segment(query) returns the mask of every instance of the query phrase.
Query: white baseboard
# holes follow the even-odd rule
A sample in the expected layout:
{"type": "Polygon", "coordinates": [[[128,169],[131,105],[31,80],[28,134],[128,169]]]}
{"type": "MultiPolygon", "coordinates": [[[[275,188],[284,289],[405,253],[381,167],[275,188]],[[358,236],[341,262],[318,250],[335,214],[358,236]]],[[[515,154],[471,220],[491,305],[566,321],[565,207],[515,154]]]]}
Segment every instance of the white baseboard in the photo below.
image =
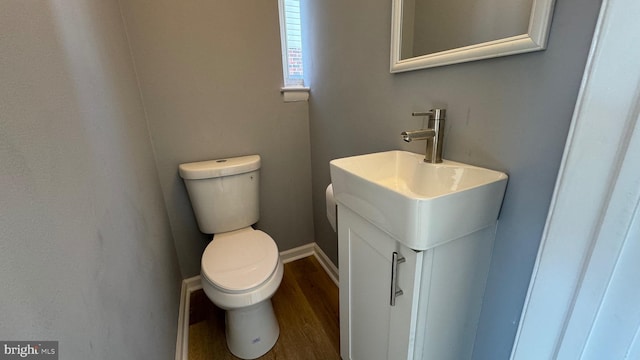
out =
{"type": "Polygon", "coordinates": [[[202,288],[200,274],[182,281],[178,322],[177,336],[175,360],[188,360],[189,317],[190,299],[192,293],[202,288]]]}
{"type": "Polygon", "coordinates": [[[319,262],[327,274],[335,284],[337,286],[339,286],[339,275],[338,268],[334,264],[319,246],[314,242],[314,250],[313,254],[319,262]]]}
{"type": "MultiPolygon", "coordinates": [[[[182,282],[179,310],[176,349],[175,360],[188,360],[189,317],[190,298],[192,293],[198,290],[202,289],[201,280],[201,276],[199,275],[186,279],[182,282]]],[[[284,264],[310,256],[315,256],[318,261],[334,283],[338,286],[338,269],[316,243],[314,242],[284,251],[279,254],[284,264]]]]}
{"type": "Polygon", "coordinates": [[[316,244],[314,242],[304,245],[291,249],[280,252],[280,256],[283,263],[287,264],[286,263],[301,259],[313,255],[315,250],[316,244]]]}

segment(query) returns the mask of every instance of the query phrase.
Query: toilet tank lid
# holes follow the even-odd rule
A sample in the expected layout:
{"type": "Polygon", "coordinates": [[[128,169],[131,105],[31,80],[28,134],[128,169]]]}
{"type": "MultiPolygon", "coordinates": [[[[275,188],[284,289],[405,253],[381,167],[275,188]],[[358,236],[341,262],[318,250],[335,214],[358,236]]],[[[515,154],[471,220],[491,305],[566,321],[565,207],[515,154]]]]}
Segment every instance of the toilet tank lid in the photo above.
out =
{"type": "Polygon", "coordinates": [[[253,171],[259,169],[261,164],[261,160],[259,155],[248,155],[250,156],[245,156],[188,163],[179,164],[179,170],[180,176],[184,179],[188,179],[193,180],[197,179],[214,178],[224,176],[234,175],[253,171]]]}

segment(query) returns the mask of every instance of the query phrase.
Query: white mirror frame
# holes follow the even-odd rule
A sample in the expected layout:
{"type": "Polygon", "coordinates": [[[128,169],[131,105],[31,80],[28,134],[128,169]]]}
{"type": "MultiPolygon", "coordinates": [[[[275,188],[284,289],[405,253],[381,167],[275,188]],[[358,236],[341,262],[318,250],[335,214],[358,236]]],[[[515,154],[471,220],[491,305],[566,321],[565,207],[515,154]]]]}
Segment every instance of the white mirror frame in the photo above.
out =
{"type": "Polygon", "coordinates": [[[491,58],[541,50],[545,49],[552,17],[555,0],[533,0],[528,30],[526,34],[519,35],[449,50],[401,60],[401,39],[403,0],[393,0],[392,7],[391,52],[391,73],[402,72],[491,58]]]}

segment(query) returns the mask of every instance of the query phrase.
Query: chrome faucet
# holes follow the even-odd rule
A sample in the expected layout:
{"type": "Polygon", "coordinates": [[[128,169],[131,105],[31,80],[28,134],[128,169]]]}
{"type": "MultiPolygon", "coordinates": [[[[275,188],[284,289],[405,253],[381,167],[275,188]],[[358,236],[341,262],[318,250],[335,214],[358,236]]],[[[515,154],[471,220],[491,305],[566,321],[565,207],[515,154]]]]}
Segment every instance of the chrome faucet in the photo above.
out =
{"type": "Polygon", "coordinates": [[[446,115],[446,109],[433,109],[426,112],[413,112],[412,116],[428,116],[428,128],[424,129],[402,132],[401,135],[404,141],[409,142],[416,140],[426,140],[426,150],[424,162],[431,163],[441,163],[442,161],[443,140],[444,130],[444,122],[446,115]]]}

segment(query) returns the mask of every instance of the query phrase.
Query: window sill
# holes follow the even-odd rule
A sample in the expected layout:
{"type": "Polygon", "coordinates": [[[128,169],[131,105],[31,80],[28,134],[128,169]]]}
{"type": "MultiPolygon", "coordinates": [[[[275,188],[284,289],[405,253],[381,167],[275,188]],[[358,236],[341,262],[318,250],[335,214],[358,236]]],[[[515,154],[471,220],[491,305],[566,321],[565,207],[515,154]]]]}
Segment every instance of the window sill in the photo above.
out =
{"type": "Polygon", "coordinates": [[[289,102],[308,101],[309,96],[310,88],[306,87],[294,86],[296,87],[285,87],[281,88],[281,93],[283,94],[283,98],[284,102],[289,102]]]}

